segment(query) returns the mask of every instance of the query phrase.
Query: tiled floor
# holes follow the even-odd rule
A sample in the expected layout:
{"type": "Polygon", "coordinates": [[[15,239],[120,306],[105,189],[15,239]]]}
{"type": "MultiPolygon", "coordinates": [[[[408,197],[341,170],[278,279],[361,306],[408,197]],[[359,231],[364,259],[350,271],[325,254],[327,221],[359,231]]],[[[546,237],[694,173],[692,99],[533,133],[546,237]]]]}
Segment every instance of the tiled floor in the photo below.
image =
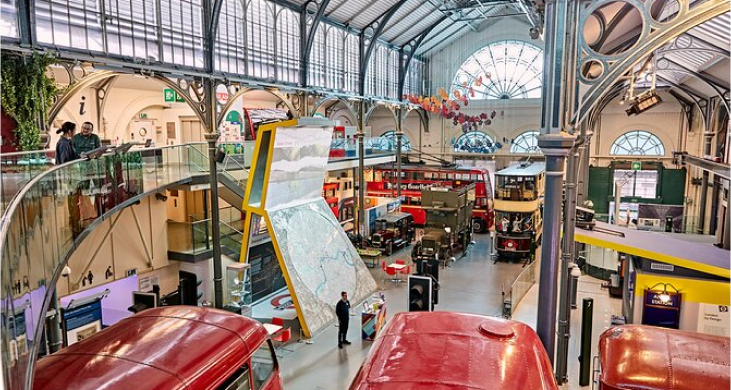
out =
{"type": "MultiPolygon", "coordinates": [[[[337,329],[334,325],[314,337],[311,344],[300,343],[286,346],[291,352],[283,351],[280,364],[286,390],[346,390],[370,349],[371,342],[360,340],[359,316],[352,316],[349,331],[349,339],[353,344],[341,350],[337,348],[337,329]]],[[[493,263],[489,256],[489,238],[485,235],[477,235],[477,243],[470,250],[468,255],[457,260],[453,266],[441,271],[440,278],[442,286],[439,303],[435,310],[444,311],[459,311],[494,316],[500,315],[502,308],[502,286],[511,282],[522,270],[521,264],[493,263]]],[[[579,287],[579,303],[583,297],[593,297],[595,303],[594,346],[601,330],[609,326],[610,314],[618,314],[621,309],[619,300],[610,299],[606,291],[601,289],[601,281],[587,277],[581,277],[579,287]]],[[[388,316],[406,310],[406,298],[407,288],[405,283],[395,284],[388,280],[383,283],[381,270],[377,268],[371,271],[383,289],[386,296],[388,316]]],[[[515,310],[514,318],[534,327],[537,302],[537,286],[534,286],[515,310]]],[[[569,366],[569,383],[564,389],[578,389],[578,337],[573,337],[570,343],[569,366]]],[[[573,310],[571,333],[577,335],[580,321],[578,310],[573,310]]],[[[390,257],[389,262],[399,258],[409,259],[410,247],[390,257]]]]}

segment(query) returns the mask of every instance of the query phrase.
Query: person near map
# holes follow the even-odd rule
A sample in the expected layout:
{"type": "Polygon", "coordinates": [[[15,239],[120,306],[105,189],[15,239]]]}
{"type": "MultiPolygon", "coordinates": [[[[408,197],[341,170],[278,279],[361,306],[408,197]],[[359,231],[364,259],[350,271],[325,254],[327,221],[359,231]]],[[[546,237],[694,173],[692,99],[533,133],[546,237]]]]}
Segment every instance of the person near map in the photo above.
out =
{"type": "Polygon", "coordinates": [[[347,292],[343,291],[341,294],[341,300],[338,301],[336,305],[336,314],[338,321],[338,348],[343,349],[343,344],[348,345],[352,344],[347,339],[347,334],[349,322],[350,310],[350,303],[347,297],[347,292]]]}
{"type": "Polygon", "coordinates": [[[72,141],[73,145],[75,149],[79,155],[90,152],[90,151],[101,147],[101,144],[99,136],[93,133],[93,124],[90,122],[84,122],[81,127],[81,132],[73,136],[72,141]]]}

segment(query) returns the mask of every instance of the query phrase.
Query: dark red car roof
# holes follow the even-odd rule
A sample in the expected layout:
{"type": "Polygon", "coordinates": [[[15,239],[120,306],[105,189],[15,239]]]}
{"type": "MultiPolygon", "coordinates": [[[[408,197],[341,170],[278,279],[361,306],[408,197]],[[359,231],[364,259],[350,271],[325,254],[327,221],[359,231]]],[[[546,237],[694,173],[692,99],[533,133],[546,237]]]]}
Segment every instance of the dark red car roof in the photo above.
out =
{"type": "Polygon", "coordinates": [[[603,389],[694,390],[729,389],[731,385],[730,372],[730,358],[731,350],[729,338],[676,330],[647,326],[627,325],[612,328],[602,333],[599,344],[601,371],[600,380],[603,389]]]}
{"type": "Polygon", "coordinates": [[[153,389],[158,390],[189,389],[213,389],[241,366],[248,356],[268,338],[266,330],[256,321],[236,314],[214,309],[190,306],[172,306],[143,311],[65,349],[38,361],[35,368],[33,390],[65,389],[92,390],[112,389],[117,390],[153,389]]]}
{"type": "Polygon", "coordinates": [[[450,389],[499,390],[558,390],[548,357],[535,332],[528,326],[519,322],[475,315],[445,312],[397,313],[378,337],[350,388],[352,390],[446,390],[450,389]]]}

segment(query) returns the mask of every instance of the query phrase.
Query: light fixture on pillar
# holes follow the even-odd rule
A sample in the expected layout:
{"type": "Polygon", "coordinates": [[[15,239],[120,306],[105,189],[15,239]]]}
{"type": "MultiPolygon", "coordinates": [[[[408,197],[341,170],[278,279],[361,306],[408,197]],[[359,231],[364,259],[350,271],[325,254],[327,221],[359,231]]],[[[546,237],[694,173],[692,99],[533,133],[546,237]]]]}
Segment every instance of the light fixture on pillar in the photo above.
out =
{"type": "Polygon", "coordinates": [[[675,288],[672,284],[668,283],[658,283],[654,285],[648,290],[660,292],[657,296],[659,300],[663,303],[668,303],[671,299],[671,295],[677,295],[679,292],[679,290],[675,288]],[[655,288],[662,285],[662,290],[655,288]],[[673,292],[669,292],[668,287],[675,291],[673,292]]]}

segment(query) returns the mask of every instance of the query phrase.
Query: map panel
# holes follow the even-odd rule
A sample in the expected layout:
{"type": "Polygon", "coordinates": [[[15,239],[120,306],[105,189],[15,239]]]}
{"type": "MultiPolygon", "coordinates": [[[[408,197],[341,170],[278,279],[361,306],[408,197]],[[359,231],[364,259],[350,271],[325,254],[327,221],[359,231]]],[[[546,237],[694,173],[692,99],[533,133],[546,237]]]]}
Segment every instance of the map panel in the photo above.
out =
{"type": "Polygon", "coordinates": [[[323,184],[327,169],[332,132],[332,127],[280,127],[276,129],[272,154],[265,209],[272,209],[288,207],[312,201],[321,197],[323,184]]]}
{"type": "Polygon", "coordinates": [[[320,330],[335,318],[335,305],[340,298],[341,291],[348,292],[351,303],[355,304],[367,298],[376,290],[377,284],[333,214],[322,198],[317,199],[305,204],[268,211],[272,230],[279,247],[285,267],[290,276],[291,288],[296,296],[303,316],[302,320],[313,334],[320,330]]]}

